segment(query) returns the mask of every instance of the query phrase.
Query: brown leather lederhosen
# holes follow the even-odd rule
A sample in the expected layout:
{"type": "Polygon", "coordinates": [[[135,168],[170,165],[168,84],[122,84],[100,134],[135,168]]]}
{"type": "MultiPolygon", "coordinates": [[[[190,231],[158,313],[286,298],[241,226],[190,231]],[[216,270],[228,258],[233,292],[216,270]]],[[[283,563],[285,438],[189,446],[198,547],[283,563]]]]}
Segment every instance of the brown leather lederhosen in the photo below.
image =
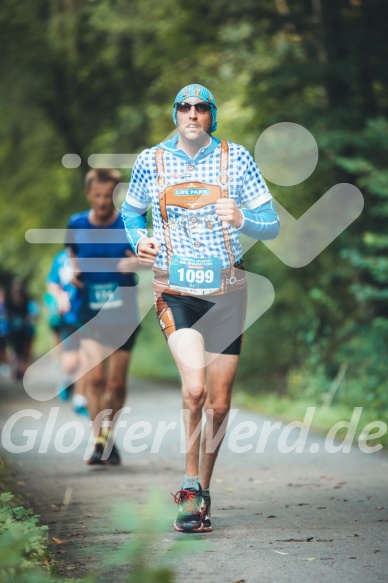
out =
{"type": "MultiPolygon", "coordinates": [[[[198,209],[215,203],[220,198],[229,198],[228,187],[229,180],[228,173],[228,145],[226,141],[221,141],[220,172],[219,185],[196,182],[177,183],[172,186],[167,186],[164,169],[164,150],[159,147],[156,152],[157,182],[159,189],[159,201],[163,224],[164,235],[167,252],[168,271],[164,271],[154,268],[153,290],[158,293],[164,292],[176,295],[190,295],[185,292],[174,290],[169,287],[169,270],[171,259],[173,254],[167,210],[167,206],[172,205],[183,208],[198,209]],[[187,196],[175,195],[174,191],[179,188],[184,189],[206,188],[210,190],[210,194],[205,196],[201,195],[187,196]]],[[[228,229],[225,223],[222,228],[225,247],[229,257],[231,267],[222,270],[220,290],[210,295],[222,294],[246,287],[246,281],[242,262],[235,266],[235,257],[233,253],[228,229]]]]}

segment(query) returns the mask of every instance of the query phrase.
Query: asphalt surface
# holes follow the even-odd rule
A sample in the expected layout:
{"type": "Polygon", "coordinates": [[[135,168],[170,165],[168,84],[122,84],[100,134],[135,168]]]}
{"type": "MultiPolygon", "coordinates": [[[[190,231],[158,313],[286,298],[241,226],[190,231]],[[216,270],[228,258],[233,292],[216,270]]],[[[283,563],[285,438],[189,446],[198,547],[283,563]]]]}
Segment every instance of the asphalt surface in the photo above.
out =
{"type": "MultiPolygon", "coordinates": [[[[181,405],[179,388],[130,379],[127,402],[117,440],[123,459],[122,467],[90,467],[85,462],[91,429],[87,419],[74,415],[69,404],[55,399],[42,403],[27,396],[22,385],[0,380],[0,419],[2,430],[1,457],[7,461],[13,480],[49,529],[50,542],[59,574],[75,578],[92,571],[98,574],[98,581],[121,583],[139,560],[150,567],[171,567],[178,583],[191,581],[212,583],[320,582],[340,581],[359,583],[388,581],[388,455],[384,452],[362,453],[355,444],[348,453],[326,451],[325,439],[310,432],[305,443],[299,442],[302,453],[278,451],[294,444],[299,430],[294,430],[283,444],[280,435],[285,426],[275,427],[264,444],[264,430],[270,421],[247,411],[237,411],[228,431],[216,466],[211,490],[213,532],[199,535],[179,534],[172,529],[176,508],[171,494],[178,490],[183,476],[184,454],[181,450],[181,405]],[[25,452],[8,451],[24,445],[25,452]]],[[[42,383],[54,383],[52,370],[42,374],[42,383]]]]}

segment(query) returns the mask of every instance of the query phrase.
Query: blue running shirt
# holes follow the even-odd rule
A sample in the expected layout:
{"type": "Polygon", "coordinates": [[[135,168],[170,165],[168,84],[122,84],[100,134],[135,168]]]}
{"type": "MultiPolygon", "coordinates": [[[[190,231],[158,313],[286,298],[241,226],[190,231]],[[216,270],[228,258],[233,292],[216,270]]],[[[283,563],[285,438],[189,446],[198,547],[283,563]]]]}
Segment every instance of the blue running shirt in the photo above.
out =
{"type": "Polygon", "coordinates": [[[84,284],[84,288],[76,288],[76,297],[79,304],[78,315],[81,322],[85,323],[98,314],[102,321],[106,321],[107,325],[129,325],[130,322],[139,321],[136,293],[130,294],[130,298],[120,292],[120,287],[132,287],[137,285],[138,277],[133,273],[122,273],[118,270],[117,265],[120,259],[127,257],[126,252],[131,249],[126,237],[124,225],[120,213],[112,224],[102,227],[93,225],[89,219],[89,211],[85,211],[72,216],[69,221],[66,245],[71,248],[77,258],[81,274],[79,279],[84,284]]]}

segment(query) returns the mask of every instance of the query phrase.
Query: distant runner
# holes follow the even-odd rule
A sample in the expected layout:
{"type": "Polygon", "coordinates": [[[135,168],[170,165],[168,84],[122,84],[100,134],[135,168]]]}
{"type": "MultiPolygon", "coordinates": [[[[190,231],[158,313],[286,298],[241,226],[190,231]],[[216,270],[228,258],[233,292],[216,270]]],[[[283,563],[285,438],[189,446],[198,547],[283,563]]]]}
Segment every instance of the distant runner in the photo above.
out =
{"type": "Polygon", "coordinates": [[[23,282],[16,278],[12,283],[9,297],[7,297],[6,306],[8,316],[9,328],[9,344],[13,352],[12,366],[14,379],[18,380],[22,379],[31,361],[32,355],[32,346],[35,335],[35,327],[39,312],[38,306],[27,291],[23,282]]]}
{"type": "Polygon", "coordinates": [[[105,463],[116,465],[121,463],[120,455],[114,441],[112,422],[116,413],[123,407],[126,394],[127,373],[132,350],[138,330],[139,318],[137,303],[137,277],[134,272],[139,264],[126,239],[123,222],[113,203],[113,191],[121,179],[120,173],[114,170],[96,169],[86,174],[85,187],[90,209],[72,216],[68,225],[67,244],[75,273],[72,282],[76,287],[77,316],[82,325],[81,349],[86,358],[86,367],[89,371],[87,392],[88,409],[93,422],[103,410],[111,409],[111,414],[106,415],[102,428],[94,424],[96,439],[94,450],[88,462],[92,465],[105,463]]]}
{"type": "Polygon", "coordinates": [[[76,373],[80,371],[81,363],[80,343],[79,338],[75,333],[80,327],[77,316],[77,288],[71,284],[73,273],[70,262],[69,250],[65,249],[55,255],[46,282],[48,293],[45,298],[49,313],[49,322],[53,330],[58,335],[61,348],[60,361],[65,377],[61,381],[59,388],[59,397],[64,400],[68,399],[74,384],[74,391],[72,397],[72,406],[76,413],[87,416],[86,383],[86,375],[80,376],[77,381],[73,383],[76,373]]]}

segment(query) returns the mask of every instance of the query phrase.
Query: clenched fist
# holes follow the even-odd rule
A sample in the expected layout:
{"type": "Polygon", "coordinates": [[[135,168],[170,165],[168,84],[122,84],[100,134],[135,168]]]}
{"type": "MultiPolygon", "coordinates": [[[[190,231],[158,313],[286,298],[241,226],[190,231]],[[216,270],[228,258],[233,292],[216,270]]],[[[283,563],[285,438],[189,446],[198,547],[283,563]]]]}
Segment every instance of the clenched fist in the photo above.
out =
{"type": "Polygon", "coordinates": [[[235,202],[235,201],[229,198],[223,198],[217,200],[216,205],[216,212],[219,217],[221,221],[225,222],[236,228],[240,228],[243,223],[243,216],[242,212],[238,207],[235,202]]]}
{"type": "Polygon", "coordinates": [[[140,240],[138,244],[137,249],[138,258],[140,263],[146,265],[153,265],[155,261],[157,256],[161,251],[161,245],[157,239],[153,237],[151,238],[145,237],[140,240]]]}

